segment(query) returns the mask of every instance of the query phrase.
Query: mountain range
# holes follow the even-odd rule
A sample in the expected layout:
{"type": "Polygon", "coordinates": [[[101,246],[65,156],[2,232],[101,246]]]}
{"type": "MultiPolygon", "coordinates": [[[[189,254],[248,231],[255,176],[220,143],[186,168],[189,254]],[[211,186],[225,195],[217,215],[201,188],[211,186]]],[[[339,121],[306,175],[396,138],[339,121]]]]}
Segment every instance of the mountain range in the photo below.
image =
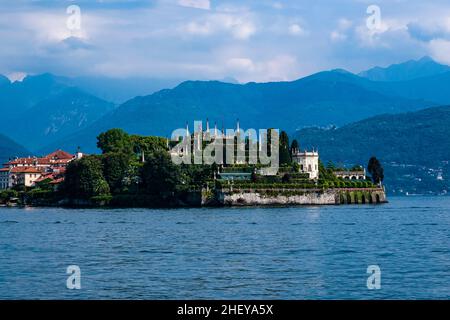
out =
{"type": "Polygon", "coordinates": [[[439,64],[429,57],[424,57],[418,60],[412,60],[402,63],[389,66],[384,68],[382,67],[375,67],[366,71],[364,71],[358,74],[360,76],[375,81],[405,81],[432,76],[448,72],[450,72],[450,66],[439,64]]]}
{"type": "MultiPolygon", "coordinates": [[[[119,105],[99,97],[114,97],[110,100],[118,101],[131,92],[130,87],[136,86],[136,92],[148,89],[149,83],[134,84],[140,80],[116,80],[108,82],[105,78],[69,78],[46,74],[25,77],[22,81],[10,82],[8,78],[0,75],[0,110],[3,122],[0,132],[14,140],[24,148],[40,154],[62,148],[72,152],[79,146],[87,153],[99,152],[96,148],[96,136],[103,131],[117,127],[134,134],[169,136],[174,129],[184,127],[187,120],[192,125],[194,120],[205,120],[209,118],[211,127],[216,122],[219,127],[234,128],[236,120],[240,119],[241,126],[245,128],[262,128],[275,127],[285,130],[291,135],[300,130],[310,127],[344,127],[381,114],[403,114],[441,105],[450,105],[450,68],[426,57],[416,61],[410,61],[383,68],[378,67],[356,74],[340,69],[321,72],[291,82],[279,82],[238,84],[233,81],[185,81],[171,89],[165,89],[146,95],[133,98],[119,105]]],[[[389,144],[383,145],[373,152],[383,155],[389,144]]],[[[351,146],[357,142],[351,139],[347,142],[351,146]]],[[[3,158],[15,155],[3,153],[3,158]]],[[[390,131],[396,128],[393,122],[390,131]]],[[[425,135],[427,140],[433,137],[425,135]]],[[[389,124],[383,129],[388,130],[389,124]]],[[[432,123],[430,129],[436,124],[432,123]]]]}
{"type": "Polygon", "coordinates": [[[96,97],[76,87],[70,86],[62,82],[56,77],[50,74],[44,74],[36,76],[28,76],[23,81],[17,82],[1,81],[0,90],[0,109],[2,121],[0,132],[11,138],[28,149],[34,151],[42,147],[88,126],[109,112],[113,110],[114,104],[96,97]]]}
{"type": "Polygon", "coordinates": [[[0,166],[7,161],[8,161],[10,157],[17,156],[26,156],[30,155],[30,152],[23,147],[4,135],[0,134],[0,166]]]}
{"type": "Polygon", "coordinates": [[[426,57],[416,61],[410,61],[387,68],[385,78],[390,81],[376,81],[366,78],[373,72],[369,70],[358,75],[342,70],[320,72],[295,81],[284,82],[235,84],[216,81],[190,81],[184,82],[172,89],[161,90],[150,95],[137,97],[126,102],[93,124],[42,149],[47,151],[59,145],[69,149],[79,145],[90,152],[95,150],[95,138],[99,133],[112,127],[119,127],[136,134],[152,134],[169,136],[174,129],[184,127],[186,121],[203,120],[210,119],[211,123],[217,122],[219,127],[233,128],[238,117],[243,127],[256,128],[278,127],[292,133],[299,129],[310,126],[340,126],[379,114],[388,113],[398,113],[418,110],[428,107],[450,104],[450,72],[445,71],[448,67],[435,62],[426,57]]]}

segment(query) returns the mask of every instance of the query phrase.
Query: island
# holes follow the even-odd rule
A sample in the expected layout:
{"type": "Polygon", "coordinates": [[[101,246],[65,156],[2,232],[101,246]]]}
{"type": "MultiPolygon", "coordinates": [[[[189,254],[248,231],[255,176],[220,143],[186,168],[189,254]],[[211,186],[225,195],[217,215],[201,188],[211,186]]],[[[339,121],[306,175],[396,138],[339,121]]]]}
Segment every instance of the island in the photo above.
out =
{"type": "Polygon", "coordinates": [[[210,127],[207,120],[206,131],[200,127],[191,134],[188,127],[175,139],[151,136],[131,135],[120,129],[112,129],[97,136],[97,145],[102,154],[85,155],[79,150],[74,154],[59,150],[40,157],[33,156],[11,159],[0,170],[0,205],[91,207],[136,207],[161,208],[174,207],[258,206],[325,205],[360,204],[379,204],[387,202],[385,189],[382,183],[384,177],[383,168],[376,157],[371,158],[366,169],[360,165],[349,168],[338,167],[331,162],[325,164],[321,162],[318,150],[302,150],[297,139],[290,143],[287,133],[283,131],[273,139],[275,131],[268,131],[272,139],[267,152],[277,155],[277,166],[250,158],[253,146],[258,156],[263,153],[261,140],[253,145],[247,134],[240,145],[238,136],[243,132],[238,123],[232,134],[210,127]],[[223,147],[225,157],[232,153],[233,162],[213,163],[195,162],[198,152],[217,142],[221,143],[219,149],[215,146],[215,153],[223,147]],[[180,158],[188,161],[177,163],[180,158]]]}

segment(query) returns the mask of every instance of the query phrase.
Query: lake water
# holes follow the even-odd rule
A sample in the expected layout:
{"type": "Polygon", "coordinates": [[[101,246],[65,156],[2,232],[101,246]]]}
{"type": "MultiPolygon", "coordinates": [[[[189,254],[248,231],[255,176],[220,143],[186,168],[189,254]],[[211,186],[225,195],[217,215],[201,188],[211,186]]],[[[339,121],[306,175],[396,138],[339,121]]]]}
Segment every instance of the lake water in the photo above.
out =
{"type": "Polygon", "coordinates": [[[51,208],[0,208],[0,299],[289,299],[450,299],[450,197],[389,198],[390,204],[374,206],[333,206],[277,208],[237,208],[158,210],[141,209],[121,210],[75,210],[51,208]],[[81,290],[66,289],[66,267],[77,264],[81,270],[81,290]],[[381,289],[372,291],[367,288],[368,265],[378,265],[381,270],[381,289]]]}

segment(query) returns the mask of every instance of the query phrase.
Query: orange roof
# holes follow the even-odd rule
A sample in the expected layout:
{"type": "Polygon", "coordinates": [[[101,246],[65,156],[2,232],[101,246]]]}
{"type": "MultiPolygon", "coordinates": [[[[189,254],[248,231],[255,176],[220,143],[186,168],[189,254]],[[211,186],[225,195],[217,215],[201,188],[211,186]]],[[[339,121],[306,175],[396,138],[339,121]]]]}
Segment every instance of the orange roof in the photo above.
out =
{"type": "Polygon", "coordinates": [[[74,158],[74,155],[72,155],[62,150],[58,150],[54,152],[49,154],[43,158],[48,158],[56,160],[61,160],[65,159],[68,160],[74,158]]]}
{"type": "Polygon", "coordinates": [[[38,160],[37,158],[18,158],[8,162],[7,164],[31,164],[38,160]]]}
{"type": "Polygon", "coordinates": [[[68,153],[62,150],[58,150],[45,156],[39,158],[35,157],[31,157],[17,158],[6,163],[4,165],[42,165],[62,164],[66,164],[73,160],[75,156],[68,153]]]}
{"type": "Polygon", "coordinates": [[[42,171],[37,168],[33,167],[13,167],[15,168],[11,168],[11,172],[14,173],[42,173],[42,171]]]}

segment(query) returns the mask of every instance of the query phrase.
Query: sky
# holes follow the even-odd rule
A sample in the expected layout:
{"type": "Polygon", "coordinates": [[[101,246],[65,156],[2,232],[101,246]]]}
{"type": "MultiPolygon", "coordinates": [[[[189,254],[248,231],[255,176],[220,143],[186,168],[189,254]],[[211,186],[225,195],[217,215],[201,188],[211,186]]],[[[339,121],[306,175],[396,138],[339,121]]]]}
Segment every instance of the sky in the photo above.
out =
{"type": "Polygon", "coordinates": [[[294,80],[319,71],[341,68],[355,73],[376,66],[383,66],[428,56],[441,63],[450,64],[450,0],[284,0],[77,0],[0,0],[0,73],[14,80],[20,79],[26,74],[52,73],[65,76],[104,76],[118,78],[134,77],[215,80],[231,78],[243,83],[294,80]]]}

